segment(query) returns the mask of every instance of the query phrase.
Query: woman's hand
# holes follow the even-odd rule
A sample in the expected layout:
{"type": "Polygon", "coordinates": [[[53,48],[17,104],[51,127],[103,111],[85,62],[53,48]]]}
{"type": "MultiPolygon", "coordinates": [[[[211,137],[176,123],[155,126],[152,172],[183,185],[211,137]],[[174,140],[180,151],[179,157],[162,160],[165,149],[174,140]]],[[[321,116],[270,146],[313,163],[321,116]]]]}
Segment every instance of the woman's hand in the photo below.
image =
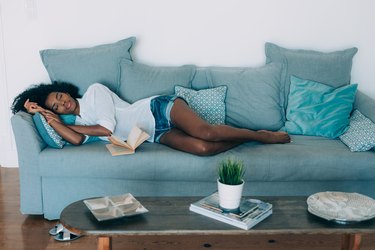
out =
{"type": "Polygon", "coordinates": [[[55,122],[62,123],[62,122],[59,116],[53,112],[49,110],[45,110],[40,113],[46,118],[46,119],[48,123],[49,124],[50,124],[55,121],[55,122]]]}
{"type": "Polygon", "coordinates": [[[37,112],[41,112],[41,113],[46,110],[41,107],[35,102],[30,102],[28,98],[24,104],[24,106],[28,113],[33,114],[35,114],[37,112]]]}

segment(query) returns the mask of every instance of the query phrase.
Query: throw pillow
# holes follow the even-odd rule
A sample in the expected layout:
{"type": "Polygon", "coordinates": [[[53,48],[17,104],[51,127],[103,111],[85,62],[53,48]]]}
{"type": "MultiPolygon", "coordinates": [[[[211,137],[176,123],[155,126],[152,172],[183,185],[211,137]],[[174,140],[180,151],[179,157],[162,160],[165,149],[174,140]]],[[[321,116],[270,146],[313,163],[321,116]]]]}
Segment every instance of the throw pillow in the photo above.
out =
{"type": "Polygon", "coordinates": [[[65,114],[63,115],[59,115],[60,118],[63,123],[69,125],[73,125],[75,124],[76,116],[77,115],[69,114],[65,114]]]}
{"type": "MultiPolygon", "coordinates": [[[[49,146],[51,147],[60,149],[64,147],[64,145],[69,144],[69,143],[64,140],[48,123],[44,117],[39,113],[37,113],[33,115],[33,120],[37,130],[40,135],[45,143],[49,146]]],[[[60,119],[64,124],[71,125],[75,124],[76,117],[77,116],[68,114],[69,115],[60,115],[60,119]]],[[[82,144],[86,144],[92,142],[94,142],[100,140],[99,137],[95,136],[90,136],[86,135],[84,140],[82,144]]]]}
{"type": "Polygon", "coordinates": [[[290,93],[289,93],[285,127],[286,131],[292,134],[298,134],[320,136],[335,138],[341,135],[346,130],[349,123],[350,114],[352,110],[357,88],[357,84],[353,84],[337,88],[334,88],[324,84],[312,81],[302,79],[292,76],[291,79],[290,93]]]}
{"type": "Polygon", "coordinates": [[[218,68],[212,67],[207,69],[208,71],[207,75],[210,86],[214,87],[223,85],[228,87],[226,101],[226,123],[233,126],[257,130],[263,129],[274,130],[279,130],[284,124],[283,116],[284,112],[280,100],[280,85],[285,73],[285,69],[283,65],[279,63],[272,63],[256,68],[218,68]]]}
{"type": "Polygon", "coordinates": [[[195,90],[187,88],[180,86],[175,86],[175,95],[179,96],[186,100],[190,107],[203,119],[212,124],[225,124],[225,102],[227,87],[225,86],[221,86],[214,88],[209,89],[195,90]]]}
{"type": "Polygon", "coordinates": [[[122,58],[131,59],[130,51],[135,42],[134,36],[111,44],[106,44],[88,48],[60,49],[49,49],[40,51],[41,58],[52,82],[68,82],[77,85],[80,89],[82,95],[92,83],[99,82],[106,85],[113,91],[117,93],[119,82],[118,83],[119,71],[118,64],[122,58]]]}
{"type": "Polygon", "coordinates": [[[348,129],[345,133],[340,136],[340,140],[349,147],[350,151],[354,152],[365,151],[369,150],[375,147],[375,125],[370,119],[365,116],[358,110],[354,110],[350,119],[350,124],[348,129]]]}
{"type": "Polygon", "coordinates": [[[191,87],[191,83],[195,70],[195,66],[167,67],[157,67],[136,63],[129,60],[122,60],[120,64],[120,87],[119,96],[128,102],[132,103],[140,99],[156,95],[170,95],[174,93],[174,85],[179,84],[185,87],[191,87]]]}
{"type": "Polygon", "coordinates": [[[327,84],[333,87],[338,87],[350,84],[352,63],[353,56],[357,53],[358,49],[354,47],[345,50],[326,53],[312,50],[290,49],[284,48],[272,43],[266,43],[265,45],[266,63],[275,62],[283,63],[287,65],[287,73],[283,87],[284,96],[282,101],[285,108],[287,105],[287,101],[290,85],[290,78],[292,75],[297,77],[327,84]]]}
{"type": "Polygon", "coordinates": [[[49,146],[53,148],[57,148],[59,149],[63,148],[66,142],[65,141],[61,136],[57,134],[55,130],[50,126],[44,117],[44,116],[38,112],[33,115],[33,120],[37,130],[39,133],[44,142],[49,146]]]}

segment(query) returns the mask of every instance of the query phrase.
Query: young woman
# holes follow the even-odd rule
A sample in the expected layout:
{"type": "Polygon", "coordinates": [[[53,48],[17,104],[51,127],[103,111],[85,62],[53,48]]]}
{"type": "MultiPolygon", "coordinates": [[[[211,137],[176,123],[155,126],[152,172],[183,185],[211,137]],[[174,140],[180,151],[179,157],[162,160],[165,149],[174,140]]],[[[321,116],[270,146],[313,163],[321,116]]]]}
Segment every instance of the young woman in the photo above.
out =
{"type": "Polygon", "coordinates": [[[72,84],[62,83],[42,84],[31,87],[16,97],[12,106],[13,113],[23,110],[31,113],[40,112],[54,129],[67,141],[75,145],[81,145],[86,135],[93,136],[100,136],[106,140],[109,135],[113,134],[124,140],[135,124],[151,135],[149,141],[164,144],[175,149],[198,155],[213,155],[225,151],[245,142],[256,141],[263,143],[290,143],[290,136],[284,132],[275,132],[264,130],[254,131],[247,129],[233,127],[226,125],[212,125],[199,117],[188,105],[184,100],[175,96],[155,96],[143,99],[131,104],[121,99],[104,85],[97,83],[90,86],[82,97],[78,93],[78,88],[72,84]],[[58,114],[73,114],[77,116],[75,125],[64,125],[59,118],[58,114]]]}

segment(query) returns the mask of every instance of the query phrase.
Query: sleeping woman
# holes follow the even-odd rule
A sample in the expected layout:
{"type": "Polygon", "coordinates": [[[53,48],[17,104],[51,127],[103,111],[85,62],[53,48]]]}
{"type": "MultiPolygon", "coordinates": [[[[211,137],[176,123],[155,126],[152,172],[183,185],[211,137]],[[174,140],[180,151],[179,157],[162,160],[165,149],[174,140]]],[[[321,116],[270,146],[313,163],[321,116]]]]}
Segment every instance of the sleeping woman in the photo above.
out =
{"type": "Polygon", "coordinates": [[[55,83],[34,85],[17,96],[14,100],[11,111],[15,113],[21,110],[33,114],[39,111],[59,135],[71,144],[80,145],[85,140],[85,135],[92,136],[99,136],[105,140],[112,134],[125,141],[132,127],[136,125],[147,132],[150,136],[149,141],[166,145],[175,149],[201,156],[212,155],[225,151],[245,142],[254,141],[270,144],[277,143],[290,143],[290,138],[287,133],[262,130],[255,131],[243,128],[238,128],[227,125],[212,125],[198,116],[183,99],[173,95],[167,96],[153,96],[139,100],[132,104],[127,103],[105,86],[98,83],[92,84],[81,97],[77,86],[66,83],[55,83]],[[58,116],[61,114],[72,114],[77,115],[75,125],[65,125],[58,116]]]}

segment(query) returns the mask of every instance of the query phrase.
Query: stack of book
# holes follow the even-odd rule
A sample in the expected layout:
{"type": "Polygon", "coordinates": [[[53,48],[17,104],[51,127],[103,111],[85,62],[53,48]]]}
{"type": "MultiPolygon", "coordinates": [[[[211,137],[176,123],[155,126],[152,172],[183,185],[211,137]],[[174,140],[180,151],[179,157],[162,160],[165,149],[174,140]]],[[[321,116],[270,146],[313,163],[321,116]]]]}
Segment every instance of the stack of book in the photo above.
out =
{"type": "Polygon", "coordinates": [[[251,228],[272,214],[272,204],[255,199],[247,199],[243,198],[240,204],[238,211],[232,211],[228,212],[219,207],[219,196],[217,191],[211,195],[204,198],[190,205],[190,211],[203,215],[240,228],[247,230],[251,228]]]}

